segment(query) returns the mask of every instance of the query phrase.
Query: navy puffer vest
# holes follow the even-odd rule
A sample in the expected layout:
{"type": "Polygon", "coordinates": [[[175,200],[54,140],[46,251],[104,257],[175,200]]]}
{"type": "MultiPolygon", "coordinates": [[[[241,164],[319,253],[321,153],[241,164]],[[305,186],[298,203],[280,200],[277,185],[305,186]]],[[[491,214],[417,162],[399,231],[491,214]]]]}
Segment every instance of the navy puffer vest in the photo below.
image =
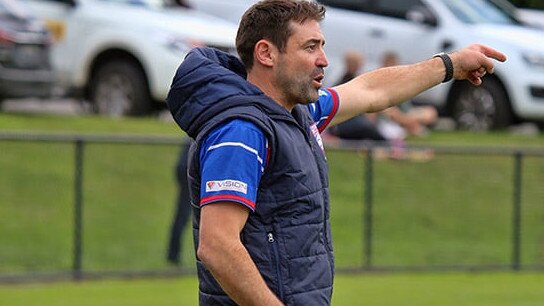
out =
{"type": "MultiPolygon", "coordinates": [[[[255,212],[251,213],[241,235],[241,239],[268,285],[286,305],[329,305],[331,300],[334,269],[329,220],[329,200],[327,166],[324,154],[310,128],[313,122],[306,106],[298,106],[290,113],[235,73],[228,79],[219,98],[214,97],[210,107],[202,107],[204,94],[199,97],[198,90],[191,89],[191,97],[180,98],[180,93],[188,90],[180,80],[197,71],[189,62],[190,55],[178,70],[167,102],[176,120],[196,141],[190,151],[189,178],[193,208],[193,222],[195,250],[198,246],[200,178],[198,152],[205,135],[218,125],[234,119],[243,119],[255,123],[265,134],[271,147],[269,162],[259,186],[255,212]],[[196,102],[200,105],[193,108],[186,104],[196,102]],[[184,110],[182,117],[178,112],[182,106],[184,110]],[[199,113],[187,114],[197,108],[199,113]]],[[[197,259],[200,305],[229,305],[234,304],[221,288],[203,264],[197,259]]],[[[218,52],[198,49],[200,61],[202,56],[224,68],[226,63],[231,63],[232,57],[218,52]]]]}

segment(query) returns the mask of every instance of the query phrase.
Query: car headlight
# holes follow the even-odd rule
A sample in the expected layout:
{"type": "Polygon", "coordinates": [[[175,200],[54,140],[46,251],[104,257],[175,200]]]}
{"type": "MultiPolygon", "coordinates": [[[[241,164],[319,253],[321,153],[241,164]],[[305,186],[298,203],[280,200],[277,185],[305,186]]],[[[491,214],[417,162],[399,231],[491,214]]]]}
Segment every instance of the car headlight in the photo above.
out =
{"type": "Polygon", "coordinates": [[[544,53],[536,52],[524,52],[523,57],[524,61],[530,66],[544,68],[544,53]]]}
{"type": "Polygon", "coordinates": [[[204,46],[202,42],[196,39],[181,37],[173,35],[161,33],[161,34],[154,36],[160,39],[161,43],[169,49],[177,54],[185,54],[189,52],[192,48],[204,46]]]}

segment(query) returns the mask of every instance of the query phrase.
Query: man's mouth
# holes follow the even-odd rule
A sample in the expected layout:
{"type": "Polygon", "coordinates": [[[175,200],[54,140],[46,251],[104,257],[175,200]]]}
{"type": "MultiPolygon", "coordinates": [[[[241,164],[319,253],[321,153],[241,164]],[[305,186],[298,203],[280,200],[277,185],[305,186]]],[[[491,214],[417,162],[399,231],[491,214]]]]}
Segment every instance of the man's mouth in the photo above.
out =
{"type": "Polygon", "coordinates": [[[318,88],[322,87],[322,81],[324,78],[324,74],[320,74],[318,75],[313,79],[315,83],[320,87],[318,88]]]}

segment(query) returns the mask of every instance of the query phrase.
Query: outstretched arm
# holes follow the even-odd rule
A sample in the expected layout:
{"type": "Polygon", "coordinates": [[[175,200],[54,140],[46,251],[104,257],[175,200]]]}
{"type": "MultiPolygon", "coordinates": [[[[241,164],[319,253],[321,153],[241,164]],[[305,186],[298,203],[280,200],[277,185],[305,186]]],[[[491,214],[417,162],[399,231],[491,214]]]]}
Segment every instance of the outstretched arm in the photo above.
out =
{"type": "MultiPolygon", "coordinates": [[[[338,93],[341,101],[339,110],[332,123],[337,124],[365,112],[376,112],[401,103],[410,99],[422,92],[441,83],[444,79],[446,71],[444,63],[441,58],[435,57],[428,60],[409,65],[403,65],[378,69],[361,75],[346,83],[333,87],[338,93]]],[[[467,80],[476,85],[481,85],[481,78],[487,73],[493,73],[494,67],[493,59],[503,62],[507,57],[502,53],[485,45],[474,44],[449,54],[453,64],[453,78],[457,80],[467,80]]]]}

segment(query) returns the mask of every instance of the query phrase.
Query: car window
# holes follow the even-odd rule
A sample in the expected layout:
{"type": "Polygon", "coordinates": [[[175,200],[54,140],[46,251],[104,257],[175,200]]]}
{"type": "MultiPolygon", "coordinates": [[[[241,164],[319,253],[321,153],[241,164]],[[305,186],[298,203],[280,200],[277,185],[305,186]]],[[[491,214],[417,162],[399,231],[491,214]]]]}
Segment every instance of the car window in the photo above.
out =
{"type": "Polygon", "coordinates": [[[20,18],[26,18],[28,17],[28,13],[23,6],[13,0],[0,0],[0,15],[7,16],[12,16],[20,18]]]}
{"type": "Polygon", "coordinates": [[[63,0],[45,0],[43,1],[55,2],[64,3],[68,3],[71,1],[63,0]]]}
{"type": "Polygon", "coordinates": [[[454,15],[463,22],[473,24],[481,23],[500,24],[513,24],[518,23],[513,17],[496,5],[491,2],[484,0],[442,0],[454,15]]]}
{"type": "Polygon", "coordinates": [[[406,19],[408,12],[416,7],[422,7],[425,5],[419,0],[378,0],[380,1],[372,0],[319,0],[320,3],[333,7],[345,9],[362,12],[366,12],[394,18],[406,19]]]}
{"type": "Polygon", "coordinates": [[[376,1],[375,6],[375,10],[378,14],[390,17],[398,18],[402,19],[406,19],[408,12],[416,7],[420,7],[424,5],[418,0],[382,0],[380,1],[376,1]]]}
{"type": "Polygon", "coordinates": [[[368,12],[371,10],[371,6],[373,2],[373,0],[321,0],[317,2],[319,2],[325,5],[337,8],[363,12],[368,12]]]}
{"type": "Polygon", "coordinates": [[[160,7],[165,6],[168,2],[168,0],[101,0],[99,1],[108,2],[112,2],[128,4],[135,5],[139,5],[151,7],[160,7]]]}
{"type": "Polygon", "coordinates": [[[7,8],[2,2],[1,0],[0,3],[0,15],[9,15],[9,12],[7,8]]]}
{"type": "Polygon", "coordinates": [[[540,0],[510,0],[510,2],[516,6],[516,7],[530,9],[540,10],[544,10],[544,1],[540,0]]]}

